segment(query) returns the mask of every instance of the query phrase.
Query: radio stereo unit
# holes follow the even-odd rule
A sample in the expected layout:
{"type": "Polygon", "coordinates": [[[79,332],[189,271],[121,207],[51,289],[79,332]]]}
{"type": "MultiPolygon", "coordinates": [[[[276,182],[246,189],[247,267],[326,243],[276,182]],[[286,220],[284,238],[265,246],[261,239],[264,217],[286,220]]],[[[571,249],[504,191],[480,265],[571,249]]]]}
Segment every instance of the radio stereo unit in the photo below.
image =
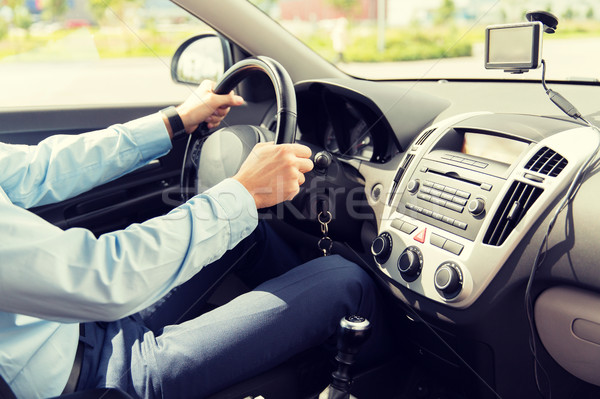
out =
{"type": "Polygon", "coordinates": [[[469,306],[481,293],[497,273],[533,223],[543,213],[558,194],[564,191],[583,159],[581,143],[586,142],[585,149],[594,148],[598,139],[592,132],[573,123],[531,116],[483,114],[468,117],[457,124],[441,123],[420,134],[405,154],[403,162],[396,172],[393,182],[380,183],[391,187],[378,228],[379,234],[372,242],[371,251],[381,270],[399,284],[430,299],[460,308],[469,306]],[[489,127],[502,120],[497,131],[489,127]],[[579,143],[571,139],[577,133],[579,143]]]}

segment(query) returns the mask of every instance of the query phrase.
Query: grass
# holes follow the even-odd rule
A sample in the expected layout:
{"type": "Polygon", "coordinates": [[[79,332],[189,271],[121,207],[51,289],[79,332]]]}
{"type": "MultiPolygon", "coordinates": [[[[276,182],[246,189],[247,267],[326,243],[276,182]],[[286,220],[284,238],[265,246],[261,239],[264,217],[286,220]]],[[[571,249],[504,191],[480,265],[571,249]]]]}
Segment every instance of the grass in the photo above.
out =
{"type": "MultiPolygon", "coordinates": [[[[92,28],[82,28],[73,30],[63,29],[44,34],[32,32],[11,32],[0,41],[0,60],[17,55],[18,60],[39,60],[43,59],[62,60],[85,59],[90,57],[117,58],[159,56],[172,56],[177,46],[192,35],[200,33],[196,25],[187,30],[162,32],[154,25],[150,25],[133,33],[127,29],[117,28],[104,29],[92,28]]],[[[385,48],[383,52],[378,51],[376,28],[372,25],[356,25],[350,27],[348,45],[344,53],[344,61],[349,62],[377,62],[431,59],[467,56],[471,56],[473,43],[482,42],[484,35],[484,27],[477,27],[468,31],[464,28],[452,27],[426,27],[388,28],[385,34],[385,48]]],[[[563,38],[600,36],[600,21],[561,21],[556,35],[546,35],[544,40],[553,40],[563,38]]],[[[329,30],[321,29],[299,37],[325,58],[333,62],[337,56],[332,48],[329,30]]]]}
{"type": "Polygon", "coordinates": [[[154,29],[140,29],[134,33],[129,30],[117,28],[111,29],[85,28],[77,29],[63,29],[44,34],[20,32],[13,32],[0,41],[0,60],[8,57],[24,61],[51,60],[71,60],[97,58],[126,58],[135,57],[172,56],[178,45],[188,38],[201,32],[194,29],[179,31],[162,32],[154,29]]]}
{"type": "MultiPolygon", "coordinates": [[[[469,30],[463,27],[422,27],[390,28],[386,29],[385,38],[385,48],[383,52],[378,51],[376,30],[375,26],[365,27],[356,26],[350,29],[349,42],[344,53],[344,61],[349,62],[380,62],[405,61],[457,57],[472,55],[472,48],[474,43],[482,43],[484,39],[485,26],[478,26],[469,30]]],[[[600,37],[600,21],[586,20],[566,21],[560,23],[556,35],[545,35],[544,40],[555,40],[564,38],[595,37],[600,37]]],[[[334,61],[337,56],[332,47],[328,31],[322,30],[301,38],[312,48],[328,60],[334,61]]]]}
{"type": "MultiPolygon", "coordinates": [[[[467,56],[471,55],[473,39],[469,36],[461,37],[461,33],[457,28],[444,29],[440,28],[430,29],[388,28],[385,33],[385,46],[384,51],[378,51],[377,38],[375,28],[361,28],[350,34],[347,47],[344,53],[344,61],[349,62],[374,62],[420,60],[425,59],[467,56]]],[[[331,61],[336,57],[328,35],[324,32],[316,32],[304,39],[308,45],[314,49],[325,58],[331,61]]]]}

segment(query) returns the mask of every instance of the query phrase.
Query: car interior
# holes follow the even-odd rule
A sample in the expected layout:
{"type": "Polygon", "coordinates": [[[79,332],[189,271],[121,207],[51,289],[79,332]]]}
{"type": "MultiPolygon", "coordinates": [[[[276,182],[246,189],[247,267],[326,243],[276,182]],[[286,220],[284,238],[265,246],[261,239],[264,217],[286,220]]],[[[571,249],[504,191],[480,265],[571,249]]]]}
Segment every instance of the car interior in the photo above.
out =
{"type": "MultiPolygon", "coordinates": [[[[386,359],[367,368],[351,368],[349,391],[355,398],[431,399],[504,398],[596,398],[600,396],[600,281],[596,224],[600,219],[597,197],[597,153],[600,141],[600,85],[597,81],[543,81],[532,79],[439,79],[369,80],[350,76],[319,56],[248,1],[176,0],[172,1],[213,28],[218,34],[199,36],[183,44],[172,59],[172,78],[192,87],[195,83],[177,69],[194,42],[216,40],[223,52],[223,74],[216,91],[236,90],[247,103],[230,111],[223,129],[200,129],[189,138],[179,136],[168,154],[128,175],[63,202],[31,209],[60,228],[84,227],[99,235],[166,213],[184,200],[234,173],[256,141],[300,142],[311,148],[315,165],[295,199],[261,212],[261,216],[307,260],[335,252],[363,267],[376,281],[385,300],[387,318],[395,334],[386,359]]],[[[99,129],[156,112],[172,103],[124,105],[0,109],[0,142],[30,145],[56,133],[73,134],[99,129]]],[[[267,372],[214,394],[210,399],[241,398],[316,398],[332,381],[332,372],[339,366],[330,350],[314,348],[267,372]]],[[[488,32],[488,52],[480,67],[513,71],[553,67],[551,58],[542,62],[541,40],[553,23],[543,13],[488,32]],[[505,28],[533,30],[533,57],[526,62],[510,58],[511,49],[495,52],[505,28]]],[[[226,277],[212,294],[208,306],[218,306],[246,290],[234,273],[226,277]]],[[[110,389],[62,396],[68,398],[122,398],[126,394],[110,389]]]]}

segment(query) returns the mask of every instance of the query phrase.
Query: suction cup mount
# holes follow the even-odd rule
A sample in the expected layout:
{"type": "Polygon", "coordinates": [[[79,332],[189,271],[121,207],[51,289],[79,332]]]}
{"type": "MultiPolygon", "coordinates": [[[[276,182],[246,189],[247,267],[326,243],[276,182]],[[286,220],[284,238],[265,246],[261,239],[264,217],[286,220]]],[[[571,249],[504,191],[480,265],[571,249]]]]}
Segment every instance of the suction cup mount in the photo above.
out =
{"type": "Polygon", "coordinates": [[[526,13],[526,19],[531,22],[537,21],[541,22],[544,26],[544,32],[550,34],[555,33],[558,23],[558,18],[550,12],[544,11],[530,11],[526,13]]]}

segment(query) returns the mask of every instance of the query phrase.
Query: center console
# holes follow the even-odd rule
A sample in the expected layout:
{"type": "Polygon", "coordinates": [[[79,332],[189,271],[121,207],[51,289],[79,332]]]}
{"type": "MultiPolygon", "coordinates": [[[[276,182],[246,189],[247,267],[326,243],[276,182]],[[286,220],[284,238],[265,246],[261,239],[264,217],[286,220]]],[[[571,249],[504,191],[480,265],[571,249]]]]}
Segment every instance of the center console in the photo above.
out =
{"type": "Polygon", "coordinates": [[[378,235],[372,243],[371,251],[381,271],[406,288],[435,301],[462,309],[473,303],[494,277],[531,226],[566,189],[580,167],[597,143],[597,137],[591,130],[575,123],[559,119],[520,115],[485,114],[470,114],[438,123],[420,134],[405,153],[392,181],[378,183],[391,188],[386,198],[378,235]]]}

